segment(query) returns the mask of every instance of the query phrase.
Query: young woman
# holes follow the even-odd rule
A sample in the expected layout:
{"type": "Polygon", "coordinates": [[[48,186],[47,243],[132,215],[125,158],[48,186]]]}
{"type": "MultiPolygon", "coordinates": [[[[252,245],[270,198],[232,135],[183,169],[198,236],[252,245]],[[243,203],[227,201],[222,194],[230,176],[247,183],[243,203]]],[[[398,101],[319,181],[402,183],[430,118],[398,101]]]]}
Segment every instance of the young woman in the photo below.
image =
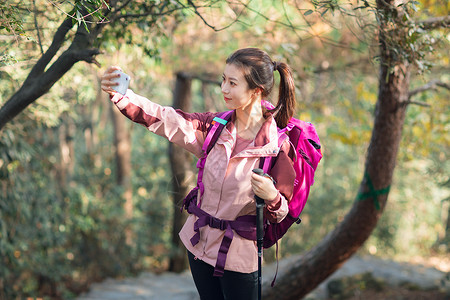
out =
{"type": "MultiPolygon", "coordinates": [[[[293,78],[289,67],[284,63],[273,62],[266,52],[256,48],[239,49],[227,58],[221,87],[226,107],[233,112],[231,118],[208,154],[203,171],[204,190],[195,195],[200,204],[201,214],[206,215],[209,222],[198,224],[199,216],[193,213],[189,216],[179,235],[187,249],[191,271],[198,291],[202,300],[234,299],[256,299],[257,291],[257,274],[258,262],[256,242],[240,235],[228,226],[232,221],[247,216],[256,214],[255,195],[265,200],[265,217],[272,222],[280,222],[288,214],[288,203],[292,196],[295,175],[289,141],[279,141],[277,127],[284,128],[293,114],[295,102],[293,78]],[[274,109],[268,111],[262,103],[274,87],[274,71],[279,71],[280,79],[278,103],[274,109]],[[259,168],[260,158],[269,156],[276,157],[269,173],[274,180],[252,173],[252,169],[259,168]],[[229,246],[223,247],[224,241],[228,237],[229,246]]],[[[124,96],[113,91],[117,67],[110,67],[102,77],[102,89],[110,95],[112,101],[125,116],[186,149],[198,157],[202,157],[202,148],[207,132],[218,113],[188,113],[168,107],[163,107],[128,90],[124,96]]]]}

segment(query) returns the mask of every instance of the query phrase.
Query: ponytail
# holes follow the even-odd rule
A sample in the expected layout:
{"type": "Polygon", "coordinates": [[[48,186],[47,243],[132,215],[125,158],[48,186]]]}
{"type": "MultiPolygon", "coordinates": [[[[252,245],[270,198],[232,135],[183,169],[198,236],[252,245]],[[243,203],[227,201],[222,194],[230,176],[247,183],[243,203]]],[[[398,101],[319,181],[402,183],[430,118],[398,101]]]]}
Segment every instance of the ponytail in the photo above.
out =
{"type": "Polygon", "coordinates": [[[273,110],[268,110],[273,114],[278,127],[282,128],[286,127],[289,121],[293,117],[295,110],[295,106],[296,102],[295,97],[295,87],[292,73],[290,68],[286,63],[273,62],[274,70],[277,70],[280,74],[280,80],[278,100],[277,104],[273,110]]]}

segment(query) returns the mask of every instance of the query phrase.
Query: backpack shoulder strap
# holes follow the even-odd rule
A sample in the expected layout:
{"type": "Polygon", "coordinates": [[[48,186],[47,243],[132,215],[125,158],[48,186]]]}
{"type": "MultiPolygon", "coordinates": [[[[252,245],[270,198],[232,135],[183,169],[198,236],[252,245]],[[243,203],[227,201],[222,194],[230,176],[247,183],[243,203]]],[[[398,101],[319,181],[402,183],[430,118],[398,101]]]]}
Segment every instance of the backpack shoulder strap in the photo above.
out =
{"type": "Polygon", "coordinates": [[[231,119],[231,117],[233,112],[232,110],[230,111],[221,112],[214,117],[210,127],[208,129],[206,138],[202,148],[204,155],[207,155],[211,150],[214,145],[218,139],[219,136],[223,129],[226,125],[231,119]]]}
{"type": "MultiPolygon", "coordinates": [[[[268,156],[266,157],[261,157],[260,159],[259,168],[263,170],[265,173],[269,173],[275,162],[277,157],[268,156]]],[[[285,141],[289,141],[289,136],[283,132],[278,131],[278,147],[280,151],[282,146],[285,141]]]]}
{"type": "MultiPolygon", "coordinates": [[[[233,111],[227,111],[218,114],[213,120],[213,121],[208,129],[206,137],[202,147],[202,155],[197,163],[197,168],[199,169],[197,181],[197,186],[200,191],[200,195],[203,195],[204,191],[204,185],[202,181],[204,167],[206,162],[206,158],[208,154],[218,139],[223,129],[229,121],[231,117],[233,111]]],[[[200,207],[201,203],[199,201],[198,206],[200,207]]]]}

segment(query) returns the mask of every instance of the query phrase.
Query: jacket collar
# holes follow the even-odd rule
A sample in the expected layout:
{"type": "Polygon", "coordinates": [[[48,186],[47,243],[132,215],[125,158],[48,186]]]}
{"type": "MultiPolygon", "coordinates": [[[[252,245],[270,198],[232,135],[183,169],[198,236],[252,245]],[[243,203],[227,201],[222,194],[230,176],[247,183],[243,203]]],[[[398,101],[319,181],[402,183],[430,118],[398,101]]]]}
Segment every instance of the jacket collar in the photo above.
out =
{"type": "MultiPolygon", "coordinates": [[[[265,112],[264,116],[265,120],[263,124],[257,134],[253,142],[247,148],[236,155],[236,157],[263,156],[276,156],[279,151],[279,137],[276,123],[271,113],[265,112]]],[[[237,134],[235,125],[236,115],[235,110],[232,115],[231,120],[227,125],[218,141],[222,143],[230,142],[234,144],[236,141],[236,134],[237,134]]]]}

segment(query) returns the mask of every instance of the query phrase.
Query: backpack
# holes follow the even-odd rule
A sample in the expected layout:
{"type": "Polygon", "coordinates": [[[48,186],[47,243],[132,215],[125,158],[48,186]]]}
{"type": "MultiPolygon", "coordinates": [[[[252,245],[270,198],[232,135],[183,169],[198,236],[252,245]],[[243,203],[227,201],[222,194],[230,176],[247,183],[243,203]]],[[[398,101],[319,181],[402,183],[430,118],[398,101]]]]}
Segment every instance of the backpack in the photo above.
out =
{"type": "MultiPolygon", "coordinates": [[[[308,199],[310,188],[314,182],[314,174],[317,168],[318,164],[322,157],[320,141],[314,126],[310,123],[295,118],[291,118],[286,127],[282,129],[278,129],[280,140],[284,140],[282,136],[288,135],[290,143],[295,150],[294,165],[293,165],[296,175],[294,182],[294,188],[292,198],[288,205],[289,211],[287,216],[279,223],[266,222],[263,247],[268,248],[275,244],[287,231],[294,223],[301,224],[300,215],[308,199]]],[[[260,165],[265,173],[271,174],[267,167],[273,164],[268,163],[264,160],[272,160],[272,157],[263,157],[261,161],[260,165]]],[[[274,109],[273,105],[269,102],[263,100],[263,105],[269,109],[274,109]]]]}
{"type": "MultiPolygon", "coordinates": [[[[294,223],[298,224],[302,221],[299,217],[306,203],[311,185],[314,183],[314,173],[322,156],[320,142],[314,126],[310,123],[291,118],[286,128],[278,129],[279,145],[288,137],[293,149],[295,149],[294,162],[294,168],[296,175],[292,198],[288,205],[289,209],[288,215],[279,223],[272,223],[265,219],[263,247],[268,248],[277,243],[277,253],[278,251],[278,241],[294,223]]],[[[181,209],[185,208],[188,213],[196,215],[199,219],[194,225],[196,233],[190,242],[194,245],[199,242],[200,236],[199,228],[207,225],[227,231],[220,248],[225,250],[219,252],[217,261],[213,276],[222,276],[226,257],[233,235],[232,230],[247,239],[256,240],[256,216],[242,216],[232,221],[216,219],[200,209],[204,188],[202,180],[204,166],[208,154],[218,139],[223,129],[231,118],[233,111],[226,111],[217,114],[207,131],[206,137],[202,148],[203,154],[197,163],[198,173],[197,185],[185,198],[181,209]]],[[[266,173],[270,174],[270,167],[274,164],[276,157],[261,157],[260,162],[260,167],[266,173]]],[[[266,101],[262,101],[263,106],[269,109],[273,108],[272,104],[266,101]]]]}

